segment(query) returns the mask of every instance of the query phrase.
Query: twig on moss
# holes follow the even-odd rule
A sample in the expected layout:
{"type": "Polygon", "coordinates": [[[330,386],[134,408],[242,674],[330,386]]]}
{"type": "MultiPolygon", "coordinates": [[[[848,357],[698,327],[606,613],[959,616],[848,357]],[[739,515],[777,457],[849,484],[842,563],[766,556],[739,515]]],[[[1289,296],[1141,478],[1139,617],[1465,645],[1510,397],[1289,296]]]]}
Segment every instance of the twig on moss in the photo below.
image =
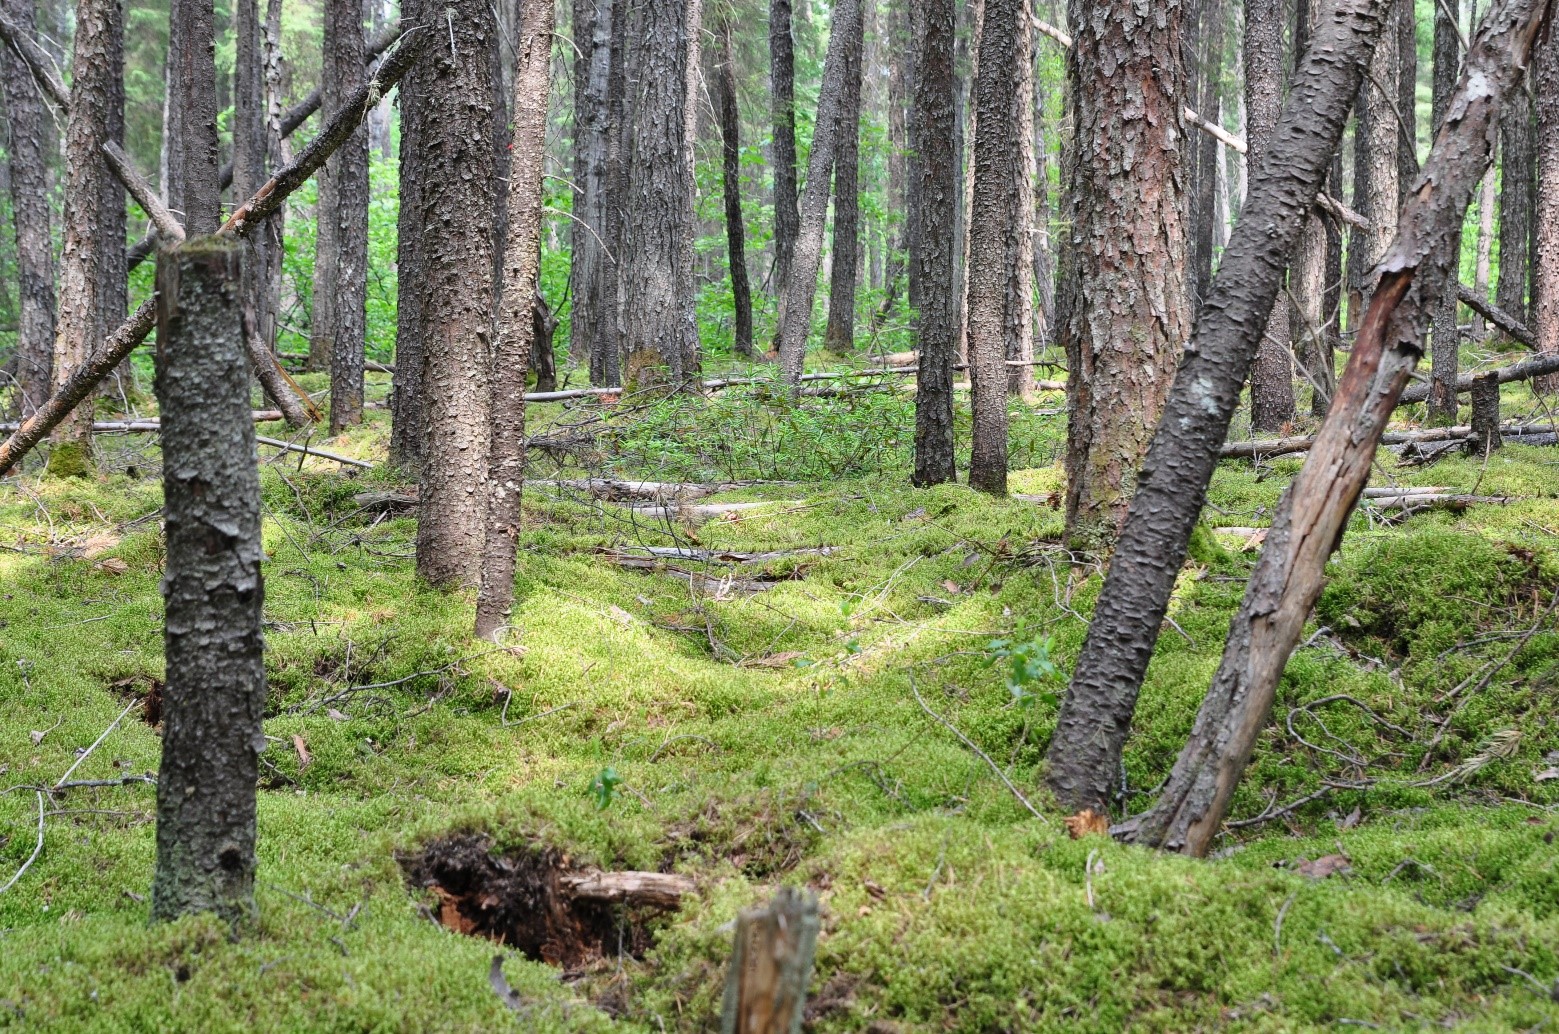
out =
{"type": "Polygon", "coordinates": [[[925,713],[950,731],[970,750],[986,763],[1016,799],[1034,818],[1043,819],[1043,815],[1038,811],[992,759],[955,726],[930,708],[920,694],[912,671],[908,679],[916,701],[925,713]]]}
{"type": "Polygon", "coordinates": [[[76,760],[55,784],[55,790],[63,786],[76,769],[86,760],[129,713],[133,709],[143,703],[142,698],[137,698],[127,705],[106,729],[99,736],[76,760]]]}
{"type": "Polygon", "coordinates": [[[35,847],[32,853],[19,869],[0,889],[0,895],[10,889],[30,867],[41,853],[44,843],[45,807],[45,797],[42,791],[36,793],[38,804],[37,839],[35,847]]]}

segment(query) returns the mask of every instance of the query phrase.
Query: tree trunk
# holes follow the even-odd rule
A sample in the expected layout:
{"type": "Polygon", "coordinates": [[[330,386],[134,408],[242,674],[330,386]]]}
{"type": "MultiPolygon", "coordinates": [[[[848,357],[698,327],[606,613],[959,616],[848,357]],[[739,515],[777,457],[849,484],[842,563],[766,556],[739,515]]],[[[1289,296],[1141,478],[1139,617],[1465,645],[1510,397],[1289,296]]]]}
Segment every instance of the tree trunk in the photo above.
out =
{"type": "Polygon", "coordinates": [[[1400,185],[1398,179],[1398,146],[1401,136],[1395,107],[1398,66],[1398,23],[1404,3],[1397,0],[1388,13],[1388,24],[1372,56],[1369,81],[1366,90],[1369,115],[1365,137],[1368,191],[1359,210],[1370,223],[1364,235],[1362,254],[1364,265],[1361,298],[1373,293],[1375,268],[1388,249],[1395,235],[1400,205],[1400,185]]]}
{"type": "Polygon", "coordinates": [[[1172,0],[1149,11],[1122,0],[1091,4],[1073,0],[1070,21],[1076,32],[1068,73],[1074,108],[1074,148],[1068,193],[1072,233],[1071,285],[1057,327],[1068,361],[1067,537],[1076,549],[1107,552],[1125,512],[1130,486],[1164,404],[1179,351],[1192,326],[1185,286],[1186,232],[1180,174],[1184,139],[1180,27],[1183,6],[1172,0]]]}
{"type": "MultiPolygon", "coordinates": [[[[1326,225],[1325,292],[1323,307],[1326,335],[1319,365],[1324,377],[1324,393],[1312,393],[1311,415],[1324,416],[1329,407],[1336,383],[1335,354],[1341,342],[1344,296],[1343,234],[1341,226],[1329,220],[1326,225]]],[[[1340,196],[1343,185],[1343,164],[1341,148],[1333,156],[1328,183],[1333,196],[1340,196]]]]}
{"type": "Polygon", "coordinates": [[[597,296],[596,338],[592,342],[590,354],[590,382],[597,386],[617,386],[621,384],[621,365],[623,338],[623,293],[627,254],[625,237],[628,179],[627,166],[631,127],[628,123],[628,33],[629,13],[625,5],[615,7],[609,37],[606,122],[607,144],[602,207],[604,250],[608,251],[597,296]]]}
{"type": "MultiPolygon", "coordinates": [[[[1531,318],[1539,354],[1559,355],[1559,28],[1550,21],[1546,37],[1537,44],[1532,76],[1537,100],[1537,178],[1534,240],[1535,246],[1531,318]]],[[[1534,390],[1546,393],[1559,392],[1559,375],[1551,374],[1534,381],[1534,390]]]]}
{"type": "Polygon", "coordinates": [[[864,35],[858,32],[846,54],[838,122],[833,178],[834,203],[829,305],[824,347],[833,354],[848,355],[854,347],[855,299],[859,253],[859,170],[860,118],[864,35]]]}
{"type": "MultiPolygon", "coordinates": [[[[1244,56],[1247,123],[1248,167],[1259,166],[1277,123],[1282,99],[1285,63],[1284,46],[1284,0],[1245,0],[1243,52],[1244,56]]],[[[1277,304],[1273,308],[1252,369],[1251,398],[1251,426],[1258,431],[1278,431],[1295,418],[1288,304],[1277,304]]]]}
{"type": "Polygon", "coordinates": [[[693,172],[689,140],[691,49],[696,28],[690,18],[697,0],[646,0],[642,7],[630,9],[627,29],[629,86],[627,159],[622,234],[618,246],[622,253],[623,381],[630,390],[664,384],[679,386],[697,378],[698,339],[691,275],[695,226],[693,172]]]}
{"type": "Polygon", "coordinates": [[[735,352],[749,360],[754,355],[751,293],[746,260],[740,181],[741,174],[739,129],[740,125],[730,19],[722,19],[719,29],[721,50],[716,73],[716,82],[722,143],[722,180],[729,274],[731,282],[735,323],[735,352]]]}
{"type": "Polygon", "coordinates": [[[783,309],[799,224],[797,168],[798,161],[795,131],[795,79],[791,0],[769,0],[769,39],[772,121],[772,158],[774,225],[774,252],[773,291],[783,320],[783,309]]]}
{"type": "Polygon", "coordinates": [[[520,526],[525,457],[525,391],[530,355],[534,339],[539,271],[543,168],[553,20],[553,0],[524,0],[518,41],[513,100],[514,123],[510,153],[507,235],[502,293],[491,365],[492,413],[487,479],[487,516],[475,629],[477,637],[497,638],[508,622],[513,599],[517,541],[520,526]]]}
{"type": "MultiPolygon", "coordinates": [[[[1050,233],[1051,207],[1049,185],[1049,155],[1045,122],[1047,108],[1036,48],[1032,78],[1034,88],[1032,143],[1033,160],[1032,171],[1035,197],[1033,234],[1031,247],[1034,288],[1036,293],[1033,326],[1033,341],[1036,352],[1049,346],[1050,324],[1055,302],[1054,266],[1050,233]]],[[[1025,368],[1031,385],[1033,376],[1033,367],[1025,368]]]]}
{"type": "MultiPolygon", "coordinates": [[[[250,197],[265,181],[269,139],[265,74],[265,28],[260,21],[258,0],[236,0],[234,7],[235,62],[232,134],[233,146],[233,194],[241,200],[250,197]]],[[[243,327],[246,338],[246,351],[251,355],[275,352],[275,298],[271,276],[273,269],[279,269],[272,250],[282,246],[274,220],[250,235],[244,245],[245,255],[242,264],[243,327]]]]}
{"type": "MultiPolygon", "coordinates": [[[[1211,284],[1216,232],[1222,221],[1217,203],[1218,182],[1224,158],[1218,141],[1208,134],[1201,134],[1191,145],[1191,178],[1189,225],[1192,238],[1188,286],[1191,307],[1199,307],[1211,284]]],[[[1221,116],[1222,68],[1226,16],[1224,0],[1198,0],[1196,7],[1196,38],[1190,41],[1196,54],[1197,110],[1206,118],[1218,122],[1221,116]]]]}
{"type": "Polygon", "coordinates": [[[887,81],[887,196],[890,213],[899,213],[897,242],[892,239],[893,217],[889,216],[883,246],[887,253],[884,274],[885,295],[870,324],[874,336],[888,316],[897,300],[899,278],[907,273],[918,278],[919,272],[908,265],[910,198],[910,177],[919,175],[920,159],[913,151],[911,131],[914,81],[909,76],[909,65],[918,63],[918,55],[911,57],[920,44],[911,24],[909,0],[888,0],[887,32],[879,47],[883,54],[887,81]]]}
{"type": "Polygon", "coordinates": [[[605,234],[605,180],[609,133],[607,98],[612,56],[611,37],[615,0],[573,0],[574,38],[578,47],[574,67],[573,172],[575,188],[573,210],[575,218],[570,224],[570,296],[573,300],[570,323],[570,363],[590,368],[592,348],[601,340],[608,313],[602,295],[605,263],[611,261],[602,244],[605,234]]]}
{"type": "MultiPolygon", "coordinates": [[[[960,197],[959,220],[955,227],[958,247],[955,269],[957,314],[958,358],[961,363],[969,362],[968,319],[969,265],[973,198],[973,157],[968,161],[968,175],[960,177],[960,197]]],[[[979,77],[979,43],[983,30],[985,0],[967,0],[964,9],[969,26],[969,78],[960,91],[959,128],[961,135],[957,140],[957,163],[961,173],[965,167],[965,141],[974,141],[978,134],[978,107],[973,98],[974,89],[979,77]]],[[[955,67],[963,66],[961,60],[955,67]]],[[[968,149],[972,153],[972,142],[968,149]]]]}
{"type": "MultiPolygon", "coordinates": [[[[1417,121],[1416,117],[1418,76],[1417,23],[1416,3],[1412,0],[1405,0],[1399,4],[1396,17],[1398,67],[1396,79],[1397,91],[1393,121],[1397,126],[1397,162],[1399,190],[1404,192],[1416,177],[1419,170],[1417,155],[1417,121]]],[[[1436,0],[1435,7],[1438,15],[1441,6],[1436,0]]]]}
{"type": "Polygon", "coordinates": [[[1472,44],[1467,73],[1402,216],[1400,231],[1380,265],[1381,279],[1364,317],[1331,411],[1303,468],[1281,501],[1240,609],[1233,620],[1222,659],[1191,734],[1155,807],[1119,830],[1127,840],[1204,856],[1221,826],[1255,744],[1270,715],[1277,682],[1324,583],[1324,567],[1375,464],[1377,446],[1398,398],[1419,358],[1432,310],[1441,302],[1459,247],[1466,207],[1488,165],[1501,96],[1515,92],[1532,42],[1554,4],[1549,0],[1496,0],[1472,44]]]}
{"type": "Polygon", "coordinates": [[[788,384],[798,384],[801,377],[814,305],[830,189],[830,175],[837,149],[839,123],[851,50],[859,50],[862,24],[859,0],[839,0],[834,7],[808,165],[807,180],[801,204],[801,219],[791,266],[778,349],[782,376],[788,384]]]}
{"type": "Polygon", "coordinates": [[[978,48],[979,71],[975,83],[975,121],[973,192],[969,237],[968,333],[973,420],[969,486],[998,496],[1007,493],[1007,357],[1014,349],[1012,342],[1025,338],[1032,353],[1032,224],[1033,198],[1025,142],[1030,139],[1032,95],[1032,24],[1027,5],[1019,0],[985,0],[984,21],[978,48]]]}
{"type": "Polygon", "coordinates": [[[912,148],[919,158],[915,168],[919,175],[920,222],[925,233],[918,257],[922,298],[916,312],[916,336],[919,351],[915,401],[916,414],[914,484],[922,487],[955,480],[952,379],[957,343],[954,268],[956,241],[953,230],[962,201],[955,168],[954,135],[957,84],[954,70],[956,17],[954,0],[923,0],[917,21],[918,37],[911,43],[915,50],[914,108],[912,148]]]}
{"type": "MultiPolygon", "coordinates": [[[[333,295],[333,342],[330,349],[331,392],[330,430],[333,435],[362,422],[366,336],[366,301],[369,184],[369,140],[366,126],[353,133],[338,149],[327,164],[334,195],[335,282],[329,290],[333,295]]],[[[366,56],[361,7],[355,0],[325,4],[322,112],[327,119],[360,88],[366,77],[366,56]]]]}
{"type": "Polygon", "coordinates": [[[1301,68],[1295,76],[1267,154],[1251,180],[1250,191],[1180,367],[1142,472],[1050,743],[1048,782],[1065,807],[1105,809],[1139,691],[1221,448],[1290,257],[1324,179],[1376,39],[1383,33],[1389,0],[1338,0],[1327,6],[1301,68]]]}
{"type": "Polygon", "coordinates": [[[1535,202],[1535,147],[1532,102],[1523,89],[1511,96],[1502,110],[1500,123],[1501,175],[1499,233],[1499,268],[1496,305],[1520,319],[1528,322],[1527,290],[1529,275],[1528,258],[1532,233],[1535,202]]]}
{"type": "MultiPolygon", "coordinates": [[[[1333,357],[1326,329],[1325,303],[1327,290],[1326,269],[1328,235],[1323,219],[1313,211],[1306,220],[1290,273],[1292,299],[1289,306],[1290,340],[1304,380],[1310,389],[1312,414],[1319,403],[1324,412],[1324,401],[1331,394],[1333,357]]],[[[1321,0],[1298,0],[1295,9],[1295,73],[1301,66],[1321,11],[1321,0]]]]}
{"type": "Polygon", "coordinates": [[[241,250],[230,243],[206,239],[191,242],[159,256],[157,382],[164,470],[166,569],[164,573],[166,682],[163,691],[163,742],[157,789],[156,864],[151,913],[159,921],[210,910],[235,923],[253,916],[258,752],[264,749],[265,668],[263,659],[260,494],[248,372],[241,343],[241,250]]]}
{"type": "MultiPolygon", "coordinates": [[[[1479,225],[1477,237],[1474,276],[1474,286],[1478,296],[1484,300],[1488,300],[1492,259],[1492,246],[1496,200],[1496,171],[1492,164],[1480,187],[1479,198],[1479,225]]],[[[1473,338],[1478,341],[1484,340],[1488,332],[1483,315],[1475,313],[1473,319],[1473,338]]]]}
{"type": "MultiPolygon", "coordinates": [[[[0,48],[0,92],[9,126],[7,151],[12,218],[16,241],[19,287],[16,350],[17,414],[22,420],[31,415],[51,393],[55,318],[54,265],[52,251],[52,219],[49,201],[49,165],[55,143],[39,87],[23,60],[8,48],[0,48]]],[[[33,0],[6,0],[2,8],[11,21],[31,33],[35,23],[33,0]]]]}
{"type": "MultiPolygon", "coordinates": [[[[426,327],[422,306],[426,275],[423,245],[424,221],[421,187],[424,177],[420,132],[426,121],[426,98],[418,77],[408,74],[399,91],[400,120],[399,205],[397,228],[397,315],[395,363],[390,401],[391,425],[388,464],[406,473],[421,476],[427,430],[424,415],[422,386],[424,342],[426,327]]],[[[409,21],[424,0],[403,0],[403,16],[409,21]]]]}
{"type": "Polygon", "coordinates": [[[210,0],[172,0],[171,16],[178,25],[177,77],[174,81],[172,111],[177,128],[170,143],[170,208],[182,213],[185,232],[190,238],[214,234],[220,223],[220,171],[217,122],[217,84],[214,51],[214,14],[210,0]],[[182,193],[174,193],[174,182],[182,193]]]}
{"type": "MultiPolygon", "coordinates": [[[[1431,380],[1428,407],[1429,424],[1449,427],[1457,423],[1458,403],[1455,386],[1459,371],[1459,342],[1457,297],[1458,277],[1448,279],[1446,291],[1435,307],[1433,314],[1431,380]]],[[[1431,128],[1437,134],[1444,120],[1459,77],[1460,49],[1458,0],[1438,0],[1434,23],[1433,74],[1431,128]]]]}
{"type": "Polygon", "coordinates": [[[441,12],[419,0],[419,15],[439,15],[452,44],[433,46],[411,72],[418,95],[414,133],[421,154],[416,197],[422,212],[420,321],[423,329],[421,393],[425,426],[416,553],[418,575],[435,586],[476,582],[485,538],[487,453],[489,438],[489,345],[493,307],[493,242],[490,223],[494,208],[493,61],[490,49],[498,44],[491,6],[484,0],[451,0],[441,12]]]}

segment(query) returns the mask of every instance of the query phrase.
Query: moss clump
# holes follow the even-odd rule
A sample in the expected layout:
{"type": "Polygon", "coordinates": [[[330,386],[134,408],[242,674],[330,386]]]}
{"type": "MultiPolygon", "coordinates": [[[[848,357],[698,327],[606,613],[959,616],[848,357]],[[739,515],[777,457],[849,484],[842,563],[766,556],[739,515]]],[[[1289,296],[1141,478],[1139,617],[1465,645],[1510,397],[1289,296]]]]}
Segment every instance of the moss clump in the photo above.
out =
{"type": "Polygon", "coordinates": [[[58,441],[51,446],[46,469],[50,476],[60,478],[91,478],[96,474],[96,468],[90,447],[85,441],[58,441]]]}

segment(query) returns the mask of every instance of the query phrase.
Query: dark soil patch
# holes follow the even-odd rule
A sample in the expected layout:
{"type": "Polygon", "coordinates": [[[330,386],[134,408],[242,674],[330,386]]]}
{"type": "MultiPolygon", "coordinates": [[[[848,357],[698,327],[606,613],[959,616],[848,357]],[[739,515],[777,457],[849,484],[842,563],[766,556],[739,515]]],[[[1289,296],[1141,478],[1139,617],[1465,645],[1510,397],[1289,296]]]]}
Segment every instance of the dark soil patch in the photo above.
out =
{"type": "Polygon", "coordinates": [[[771,794],[763,793],[730,801],[713,800],[688,819],[671,824],[666,833],[667,844],[661,858],[661,870],[671,872],[688,864],[703,865],[718,859],[728,860],[746,876],[757,881],[782,874],[794,868],[814,846],[820,834],[801,814],[802,803],[792,801],[787,804],[771,794]]]}
{"type": "Polygon", "coordinates": [[[154,728],[161,724],[162,716],[162,695],[164,684],[162,680],[148,675],[136,675],[117,680],[109,687],[122,697],[127,699],[139,697],[144,701],[140,713],[142,720],[149,726],[154,728]]]}

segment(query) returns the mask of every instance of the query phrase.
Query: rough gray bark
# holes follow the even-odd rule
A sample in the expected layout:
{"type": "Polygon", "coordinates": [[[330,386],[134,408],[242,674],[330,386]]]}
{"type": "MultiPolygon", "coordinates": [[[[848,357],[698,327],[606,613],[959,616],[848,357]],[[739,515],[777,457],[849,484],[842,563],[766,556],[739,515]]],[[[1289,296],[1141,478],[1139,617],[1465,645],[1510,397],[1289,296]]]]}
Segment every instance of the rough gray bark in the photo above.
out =
{"type": "Polygon", "coordinates": [[[1071,242],[1068,283],[1057,329],[1068,358],[1068,420],[1066,517],[1067,539],[1081,550],[1107,550],[1124,515],[1132,483],[1167,395],[1174,364],[1192,326],[1185,286],[1186,231],[1181,176],[1185,143],[1180,26],[1184,5],[1173,1],[1149,9],[1122,0],[1094,3],[1072,0],[1069,20],[1076,33],[1068,64],[1074,116],[1074,152],[1067,169],[1071,242]]]}
{"type": "Polygon", "coordinates": [[[1379,279],[1330,412],[1301,471],[1281,501],[1239,611],[1233,619],[1222,660],[1187,742],[1155,807],[1117,830],[1125,839],[1200,856],[1208,851],[1270,713],[1278,680],[1324,583],[1324,563],[1341,540],[1346,522],[1374,466],[1378,443],[1400,394],[1421,355],[1431,312],[1443,296],[1460,242],[1466,207],[1489,163],[1501,98],[1515,90],[1534,38],[1552,16],[1553,0],[1495,0],[1469,51],[1466,71],[1421,176],[1409,191],[1398,234],[1378,268],[1379,279]]]}
{"type": "Polygon", "coordinates": [[[421,269],[422,376],[420,385],[425,433],[419,497],[417,568],[419,576],[433,585],[474,584],[478,579],[485,533],[488,420],[489,343],[493,308],[493,240],[489,225],[494,207],[493,47],[498,44],[491,6],[484,0],[453,0],[442,10],[443,32],[411,73],[417,94],[415,137],[421,151],[417,199],[422,212],[421,269]]]}
{"type": "Polygon", "coordinates": [[[606,263],[613,260],[602,246],[606,231],[605,210],[606,165],[610,128],[608,120],[608,87],[612,57],[611,36],[615,7],[614,0],[573,0],[574,39],[579,49],[574,61],[573,160],[574,201],[570,233],[570,296],[573,300],[570,325],[570,363],[593,369],[592,350],[602,340],[609,313],[603,293],[606,263]]]}
{"type": "Polygon", "coordinates": [[[1032,25],[1027,4],[1019,0],[985,0],[984,20],[978,48],[979,68],[974,87],[975,131],[967,296],[969,365],[972,388],[973,426],[969,486],[998,496],[1006,493],[1008,358],[1015,340],[1026,338],[1032,352],[1032,185],[1025,141],[1030,140],[1032,96],[1032,25]]]}
{"type": "MultiPolygon", "coordinates": [[[[399,91],[400,119],[399,206],[397,229],[397,317],[395,361],[390,401],[391,425],[388,459],[391,466],[416,476],[421,472],[426,432],[421,391],[425,327],[422,306],[425,266],[423,255],[423,208],[421,194],[423,152],[419,135],[424,119],[425,98],[414,78],[408,76],[399,91]]],[[[403,0],[403,17],[408,21],[421,13],[421,0],[403,0]]]]}
{"type": "MultiPolygon", "coordinates": [[[[1199,307],[1207,294],[1212,279],[1214,247],[1219,221],[1216,198],[1222,155],[1218,141],[1209,134],[1203,134],[1190,145],[1192,161],[1188,163],[1189,178],[1189,222],[1192,239],[1188,269],[1188,289],[1192,307],[1199,307]]],[[[1216,121],[1220,118],[1222,83],[1222,65],[1226,16],[1224,0],[1199,0],[1191,9],[1195,15],[1194,39],[1189,40],[1196,60],[1188,62],[1195,73],[1193,77],[1197,109],[1204,117],[1216,121]]]]}
{"type": "MultiPolygon", "coordinates": [[[[54,266],[48,184],[50,156],[54,146],[51,120],[47,119],[40,89],[23,59],[7,47],[0,47],[0,94],[8,124],[7,154],[12,219],[15,236],[19,285],[16,351],[16,415],[24,420],[34,412],[50,394],[55,317],[54,266]]],[[[0,8],[12,22],[33,36],[35,4],[30,0],[7,0],[0,8]]]]}
{"type": "MultiPolygon", "coordinates": [[[[1333,386],[1334,362],[1327,326],[1326,300],[1328,283],[1326,276],[1328,232],[1321,216],[1313,211],[1306,220],[1290,273],[1292,299],[1289,308],[1290,340],[1304,380],[1311,393],[1311,413],[1322,413],[1333,386]]],[[[1322,6],[1320,0],[1298,0],[1295,6],[1295,49],[1294,68],[1296,72],[1302,62],[1322,6]]]]}
{"type": "Polygon", "coordinates": [[[841,0],[834,6],[808,165],[806,185],[800,205],[801,219],[794,250],[780,327],[778,350],[782,376],[788,384],[798,384],[803,370],[806,347],[814,306],[830,189],[831,172],[837,148],[840,112],[843,102],[844,84],[852,48],[858,49],[863,24],[858,0],[841,0]]]}
{"type": "Polygon", "coordinates": [[[253,916],[258,755],[264,748],[265,669],[263,660],[260,498],[255,436],[241,338],[241,251],[228,241],[195,240],[159,256],[157,387],[164,472],[166,567],[164,575],[166,682],[163,692],[163,741],[157,788],[156,865],[151,914],[162,921],[209,910],[234,923],[253,916]]]}
{"type": "Polygon", "coordinates": [[[846,62],[839,110],[833,186],[834,205],[829,304],[824,346],[833,353],[843,355],[852,351],[854,346],[855,302],[860,229],[859,178],[860,126],[864,38],[863,32],[857,34],[845,56],[846,62]]]}
{"type": "Polygon", "coordinates": [[[178,43],[176,62],[172,67],[170,114],[177,127],[170,140],[169,207],[181,215],[186,234],[192,238],[213,234],[220,224],[220,192],[217,117],[217,83],[214,52],[214,16],[211,0],[172,0],[169,23],[176,23],[178,43]]]}
{"type": "Polygon", "coordinates": [[[1266,157],[1251,179],[1248,196],[1180,367],[1146,460],[1060,714],[1049,752],[1049,784],[1066,807],[1105,808],[1140,688],[1217,459],[1293,249],[1325,177],[1374,44],[1383,31],[1388,0],[1339,0],[1326,8],[1300,69],[1293,79],[1266,157]]]}
{"type": "Polygon", "coordinates": [[[772,165],[774,221],[774,266],[772,286],[783,319],[783,308],[800,218],[798,210],[797,150],[795,136],[795,79],[791,0],[769,0],[769,40],[772,119],[772,165]]]}
{"type": "MultiPolygon", "coordinates": [[[[1396,21],[1398,62],[1396,81],[1397,91],[1393,121],[1397,126],[1397,160],[1399,189],[1405,190],[1418,173],[1416,100],[1418,79],[1417,28],[1417,4],[1412,0],[1405,0],[1398,8],[1396,21]]],[[[1440,4],[1436,0],[1435,7],[1438,15],[1440,4]]]]}
{"type": "MultiPolygon", "coordinates": [[[[1284,0],[1244,0],[1244,47],[1247,159],[1249,167],[1258,167],[1277,123],[1281,103],[1284,72],[1284,0]]],[[[1295,418],[1295,408],[1288,305],[1274,305],[1252,369],[1251,398],[1251,424],[1255,430],[1276,431],[1295,418]]]]}
{"type": "Polygon", "coordinates": [[[487,514],[475,627],[477,637],[496,638],[508,622],[513,599],[517,541],[520,526],[525,457],[525,398],[527,371],[535,333],[542,208],[542,180],[553,20],[553,0],[524,0],[516,50],[507,221],[503,284],[491,364],[492,413],[487,478],[487,514]]]}
{"type": "MultiPolygon", "coordinates": [[[[333,214],[321,207],[321,222],[333,215],[334,281],[325,292],[333,296],[330,357],[330,430],[333,435],[362,422],[366,336],[366,301],[369,183],[369,142],[366,127],[350,134],[327,163],[334,202],[333,214]]],[[[367,77],[362,13],[359,3],[350,0],[325,4],[324,30],[323,111],[327,119],[361,88],[367,77]]],[[[316,312],[321,298],[316,278],[316,312]]]]}
{"type": "Polygon", "coordinates": [[[620,386],[623,349],[623,276],[627,259],[624,237],[626,222],[625,204],[628,186],[627,162],[631,128],[628,123],[628,11],[625,5],[615,7],[609,35],[609,53],[606,101],[606,159],[602,199],[603,247],[608,252],[598,293],[596,333],[590,347],[590,382],[596,386],[620,386]]]}
{"type": "MultiPolygon", "coordinates": [[[[1537,210],[1535,214],[1531,320],[1535,334],[1536,351],[1541,355],[1559,358],[1559,29],[1550,21],[1546,37],[1537,45],[1532,73],[1537,101],[1537,163],[1536,186],[1537,210]]],[[[1551,374],[1534,381],[1535,390],[1547,393],[1559,392],[1559,374],[1551,374]]]]}
{"type": "Polygon", "coordinates": [[[731,280],[735,323],[734,344],[736,353],[750,359],[754,354],[751,291],[746,261],[744,225],[741,200],[740,123],[732,43],[732,25],[727,17],[718,28],[721,47],[716,70],[716,80],[722,149],[722,182],[729,276],[731,280]]]}
{"type": "MultiPolygon", "coordinates": [[[[1448,426],[1457,423],[1458,403],[1455,385],[1459,370],[1459,339],[1456,292],[1459,282],[1454,276],[1447,282],[1447,289],[1433,312],[1431,378],[1428,412],[1430,424],[1448,426]]],[[[1459,77],[1460,55],[1460,40],[1458,24],[1458,0],[1439,0],[1434,21],[1433,74],[1431,128],[1437,134],[1444,119],[1459,77]]]]}
{"type": "Polygon", "coordinates": [[[1394,237],[1400,208],[1401,186],[1398,179],[1398,146],[1401,135],[1395,108],[1397,75],[1399,66],[1397,21],[1405,0],[1395,0],[1388,15],[1388,24],[1372,57],[1366,92],[1369,115],[1364,136],[1367,189],[1360,212],[1370,223],[1360,242],[1364,272],[1361,284],[1362,296],[1368,296],[1373,290],[1374,267],[1385,254],[1394,237]]]}
{"type": "Polygon", "coordinates": [[[918,256],[920,291],[916,331],[919,353],[915,401],[916,412],[914,484],[921,487],[955,480],[952,369],[957,350],[954,262],[956,245],[953,229],[961,203],[953,145],[957,85],[954,72],[956,15],[954,0],[924,0],[917,23],[918,38],[913,41],[916,66],[912,147],[918,156],[920,222],[925,234],[918,256]]]}
{"type": "Polygon", "coordinates": [[[1524,91],[1518,91],[1503,108],[1500,123],[1500,193],[1498,278],[1495,301],[1499,307],[1525,321],[1531,316],[1528,306],[1529,255],[1535,205],[1535,138],[1532,102],[1524,91]]]}

